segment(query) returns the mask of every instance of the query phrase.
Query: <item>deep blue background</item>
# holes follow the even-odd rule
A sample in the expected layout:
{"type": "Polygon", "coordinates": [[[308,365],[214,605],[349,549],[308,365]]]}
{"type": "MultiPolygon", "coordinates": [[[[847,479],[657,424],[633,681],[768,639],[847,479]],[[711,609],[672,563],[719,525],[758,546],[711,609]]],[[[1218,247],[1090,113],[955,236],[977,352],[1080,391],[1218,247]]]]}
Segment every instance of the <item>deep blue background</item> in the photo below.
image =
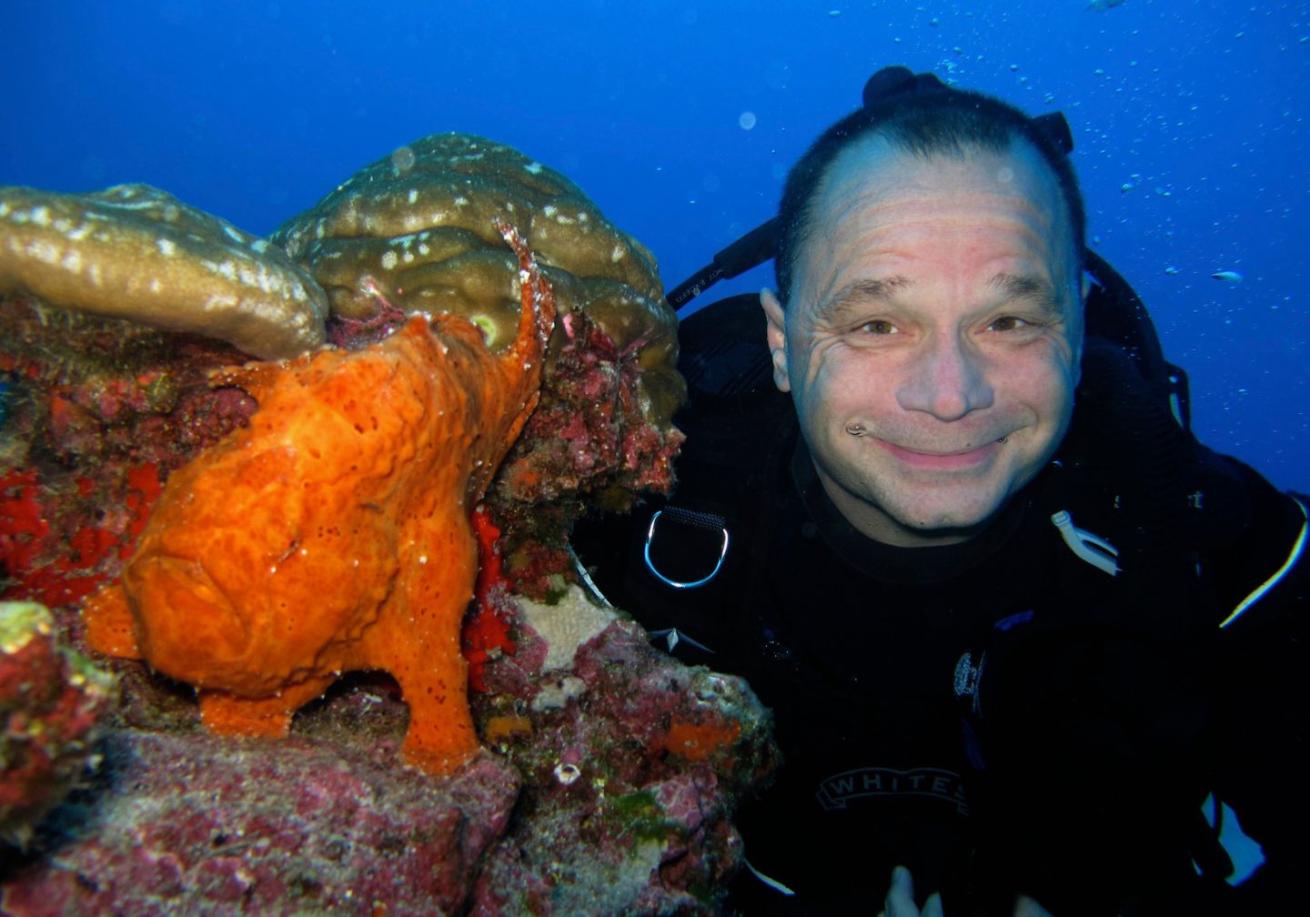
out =
{"type": "MultiPolygon", "coordinates": [[[[131,180],[155,184],[252,232],[267,233],[363,165],[426,133],[451,130],[479,133],[515,146],[578,181],[610,217],[656,252],[667,286],[680,281],[736,235],[771,215],[787,168],[822,127],[857,104],[863,81],[877,67],[900,62],[1002,96],[1034,113],[1060,107],[1073,125],[1095,246],[1137,286],[1155,315],[1169,357],[1191,371],[1196,431],[1208,444],[1246,459],[1282,486],[1310,490],[1310,419],[1305,406],[1310,303],[1307,87],[1310,83],[1310,10],[1306,1],[1132,0],[1100,13],[1079,0],[873,2],[740,0],[518,3],[452,2],[241,2],[4,0],[0,20],[0,182],[79,192],[131,180]],[[1221,268],[1244,273],[1240,286],[1210,279],[1221,268]]],[[[758,288],[770,278],[761,270],[733,287],[758,288]]]]}

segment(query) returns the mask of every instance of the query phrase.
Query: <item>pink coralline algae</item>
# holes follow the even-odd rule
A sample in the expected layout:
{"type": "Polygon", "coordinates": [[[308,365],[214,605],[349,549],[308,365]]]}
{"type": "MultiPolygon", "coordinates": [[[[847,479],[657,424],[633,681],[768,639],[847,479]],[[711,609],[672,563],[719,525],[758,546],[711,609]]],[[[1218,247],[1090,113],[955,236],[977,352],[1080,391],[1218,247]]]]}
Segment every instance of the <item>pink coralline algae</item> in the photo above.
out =
{"type": "Polygon", "coordinates": [[[209,371],[244,358],[230,346],[109,319],[91,318],[52,309],[28,297],[0,295],[0,385],[5,389],[0,434],[0,598],[41,601],[52,609],[77,603],[114,578],[133,551],[168,474],[248,420],[257,405],[243,390],[210,385],[209,371]]]}
{"type": "Polygon", "coordinates": [[[777,761],[767,714],[741,679],[684,666],[652,648],[638,625],[619,616],[597,617],[598,631],[574,647],[567,668],[551,668],[550,658],[561,656],[559,642],[580,634],[555,634],[552,647],[534,625],[542,625],[541,607],[522,601],[526,613],[518,623],[519,651],[487,665],[486,680],[492,693],[474,698],[481,720],[514,724],[488,745],[501,750],[525,776],[524,816],[493,849],[478,881],[473,902],[474,914],[711,913],[719,906],[725,881],[742,865],[740,839],[729,820],[737,799],[765,780],[777,761]],[[696,748],[687,747],[687,735],[702,739],[696,748]]]}
{"type": "Polygon", "coordinates": [[[201,733],[171,734],[127,730],[116,733],[106,749],[111,763],[103,779],[117,790],[103,794],[51,860],[30,865],[0,886],[0,912],[11,914],[340,913],[344,914],[447,913],[458,911],[485,847],[504,830],[517,789],[513,771],[488,756],[475,759],[446,781],[433,781],[418,772],[371,759],[367,752],[299,738],[283,742],[225,740],[201,733]]]}
{"type": "Polygon", "coordinates": [[[55,807],[81,778],[99,734],[99,726],[113,696],[113,679],[59,641],[53,618],[43,606],[29,602],[0,602],[0,850],[6,841],[21,847],[29,842],[33,828],[49,810],[55,807]]]}
{"type": "Polygon", "coordinates": [[[422,914],[714,913],[721,905],[724,884],[741,865],[741,844],[730,819],[737,800],[764,780],[776,761],[767,714],[741,680],[685,666],[651,647],[642,629],[611,610],[590,605],[575,586],[554,608],[510,596],[497,587],[495,599],[518,649],[486,660],[484,692],[472,695],[473,714],[486,750],[450,777],[437,779],[399,763],[407,713],[395,684],[384,676],[357,676],[297,716],[285,741],[208,736],[180,713],[187,700],[161,701],[160,687],[125,668],[122,723],[103,744],[104,766],[95,784],[79,790],[42,825],[32,849],[0,869],[0,914],[101,913],[422,914]]]}

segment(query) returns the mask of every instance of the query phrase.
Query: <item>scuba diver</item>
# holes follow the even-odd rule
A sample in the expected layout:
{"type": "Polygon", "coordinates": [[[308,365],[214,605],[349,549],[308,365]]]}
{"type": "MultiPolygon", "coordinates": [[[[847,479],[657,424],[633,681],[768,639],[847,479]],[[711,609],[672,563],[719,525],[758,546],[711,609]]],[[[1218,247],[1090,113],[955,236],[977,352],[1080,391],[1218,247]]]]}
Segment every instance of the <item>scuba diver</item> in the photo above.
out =
{"type": "Polygon", "coordinates": [[[1005,103],[896,66],[873,74],[860,107],[824,132],[789,174],[778,214],[668,296],[676,308],[717,280],[773,257],[777,290],[715,303],[682,321],[680,365],[691,395],[677,422],[687,436],[673,495],[640,503],[629,516],[583,519],[573,540],[598,589],[683,660],[745,677],[772,713],[783,762],[772,785],[738,810],[745,860],[727,907],[741,914],[1075,914],[1250,913],[1287,906],[1307,850],[1307,796],[1296,777],[1306,765],[1310,602],[1305,498],[1279,492],[1248,466],[1199,445],[1189,428],[1186,374],[1166,361],[1144,306],[1126,282],[1085,244],[1084,204],[1069,156],[1073,140],[1062,114],[1031,118],[1005,103]],[[1232,814],[1263,849],[1263,864],[1239,885],[1219,835],[1232,814]]]}

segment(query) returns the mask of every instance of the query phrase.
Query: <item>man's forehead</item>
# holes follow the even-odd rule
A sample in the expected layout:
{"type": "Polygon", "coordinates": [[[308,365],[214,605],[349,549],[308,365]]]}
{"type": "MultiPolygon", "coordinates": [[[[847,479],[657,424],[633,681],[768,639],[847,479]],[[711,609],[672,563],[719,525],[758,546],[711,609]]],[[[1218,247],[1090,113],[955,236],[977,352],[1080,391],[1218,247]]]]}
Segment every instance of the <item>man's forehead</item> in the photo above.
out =
{"type": "Polygon", "coordinates": [[[854,142],[834,159],[822,181],[816,200],[819,219],[824,218],[824,212],[850,203],[853,195],[870,201],[883,200],[937,191],[947,193],[963,185],[989,187],[998,193],[1025,197],[1037,209],[1044,210],[1052,217],[1067,217],[1058,179],[1054,171],[1031,144],[1021,139],[1014,140],[1006,149],[995,150],[968,143],[959,149],[921,154],[905,148],[882,134],[875,133],[854,142]]]}
{"type": "Polygon", "coordinates": [[[1004,237],[1016,240],[1015,262],[1003,270],[1020,275],[1045,274],[1060,287],[1064,284],[1055,278],[1076,273],[1071,219],[1055,173],[1032,145],[1021,140],[1000,151],[974,147],[922,156],[876,134],[853,143],[831,165],[819,189],[809,220],[811,229],[797,259],[796,289],[812,306],[849,282],[850,258],[859,258],[855,248],[903,244],[913,238],[931,238],[942,232],[994,224],[1004,237]]]}

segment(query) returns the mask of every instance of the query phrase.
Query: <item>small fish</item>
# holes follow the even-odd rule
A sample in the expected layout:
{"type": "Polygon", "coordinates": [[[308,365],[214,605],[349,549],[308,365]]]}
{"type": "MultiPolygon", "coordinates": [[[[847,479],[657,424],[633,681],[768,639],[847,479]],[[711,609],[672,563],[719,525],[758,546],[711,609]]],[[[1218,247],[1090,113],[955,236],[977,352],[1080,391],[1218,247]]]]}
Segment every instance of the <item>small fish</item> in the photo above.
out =
{"type": "Polygon", "coordinates": [[[1092,11],[1103,12],[1115,7],[1122,5],[1127,0],[1090,0],[1087,8],[1092,11]]]}
{"type": "Polygon", "coordinates": [[[1211,274],[1212,278],[1218,280],[1231,284],[1239,284],[1245,279],[1240,272],[1232,270],[1220,270],[1211,274]]]}
{"type": "Polygon", "coordinates": [[[1180,269],[1173,265],[1169,265],[1165,267],[1164,272],[1168,275],[1174,276],[1180,274],[1180,269]]]}

